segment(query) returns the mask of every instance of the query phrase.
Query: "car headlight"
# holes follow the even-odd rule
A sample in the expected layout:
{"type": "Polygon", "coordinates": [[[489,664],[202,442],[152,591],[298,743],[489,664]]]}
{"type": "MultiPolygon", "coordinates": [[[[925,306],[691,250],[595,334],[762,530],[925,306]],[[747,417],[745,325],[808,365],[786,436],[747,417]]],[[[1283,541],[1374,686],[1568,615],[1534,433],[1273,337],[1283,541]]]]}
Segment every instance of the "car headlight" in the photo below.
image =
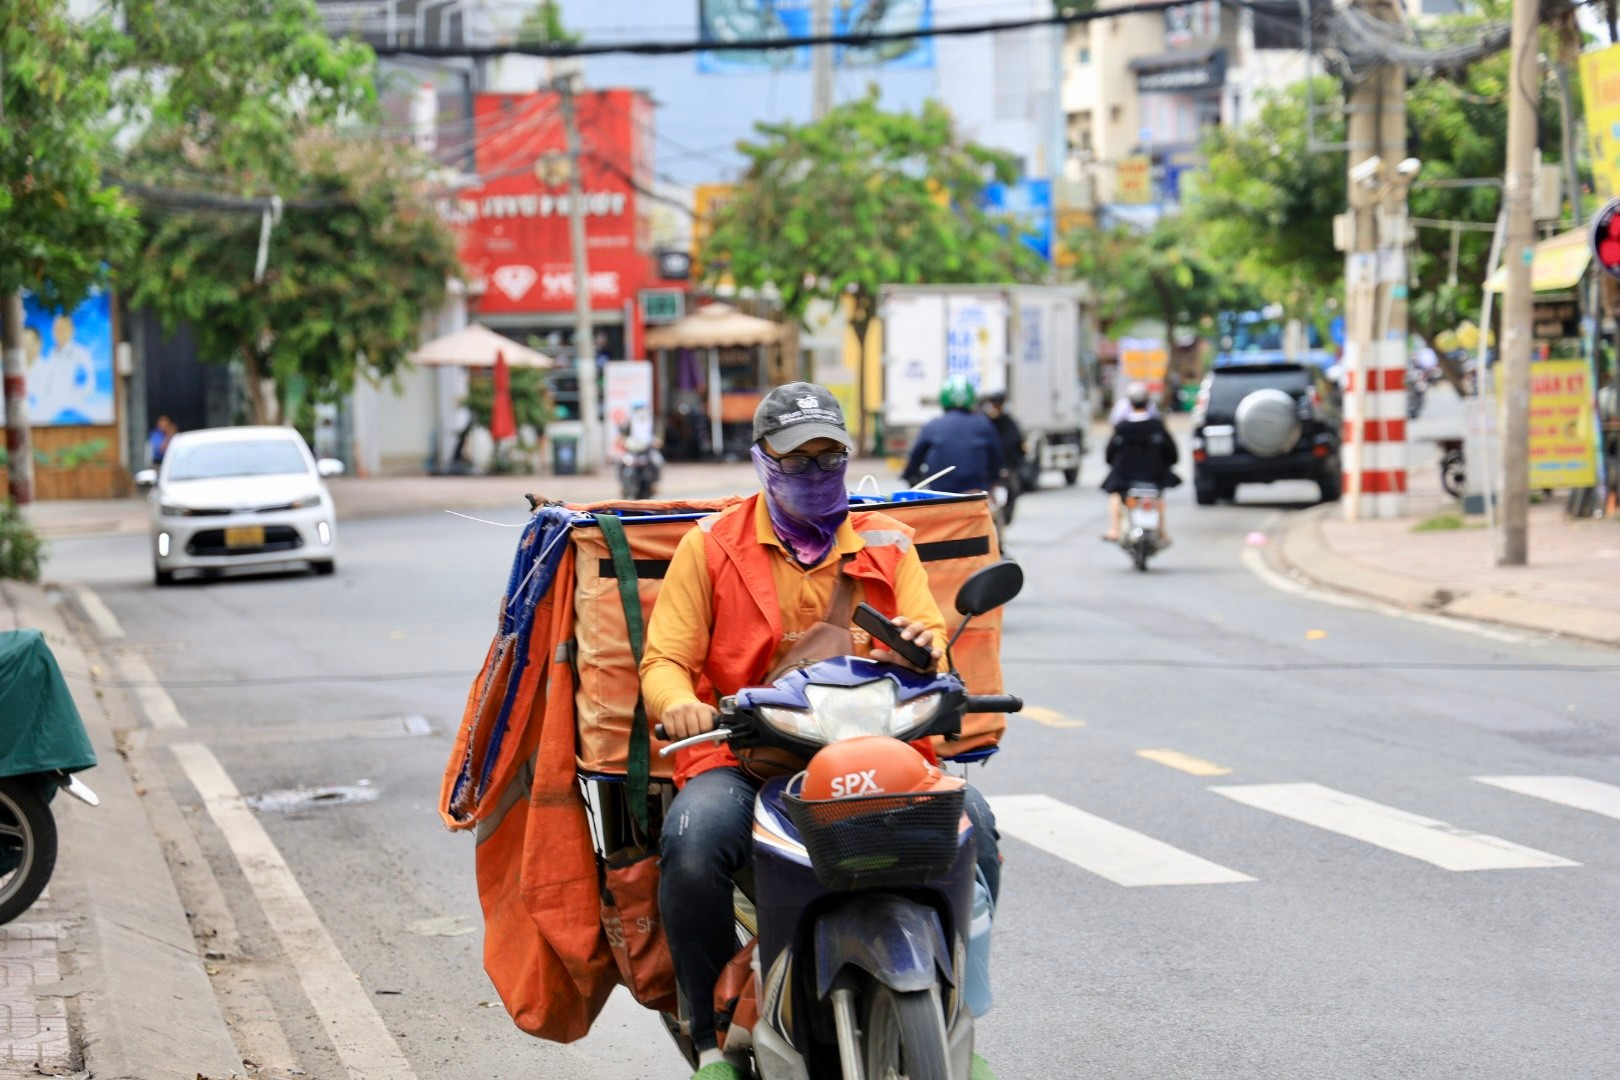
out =
{"type": "Polygon", "coordinates": [[[892,723],[895,710],[895,685],[887,678],[850,687],[843,687],[811,684],[805,692],[811,712],[827,742],[860,735],[888,735],[893,733],[892,723]]]}
{"type": "Polygon", "coordinates": [[[294,500],[289,504],[291,509],[300,509],[312,507],[320,505],[322,501],[322,497],[318,494],[313,494],[294,500]]]}
{"type": "Polygon", "coordinates": [[[166,502],[160,502],[159,507],[161,516],[189,516],[192,511],[188,508],[177,504],[166,502]]]}

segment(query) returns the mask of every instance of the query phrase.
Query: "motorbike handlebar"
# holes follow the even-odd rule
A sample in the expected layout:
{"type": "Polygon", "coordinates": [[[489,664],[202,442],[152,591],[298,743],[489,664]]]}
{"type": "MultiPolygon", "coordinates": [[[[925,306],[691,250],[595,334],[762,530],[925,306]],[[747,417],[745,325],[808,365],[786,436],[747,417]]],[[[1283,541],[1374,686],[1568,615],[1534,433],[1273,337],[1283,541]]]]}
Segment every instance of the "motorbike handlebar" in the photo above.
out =
{"type": "Polygon", "coordinates": [[[965,713],[1019,713],[1024,706],[1022,698],[1015,695],[968,695],[964,709],[965,713]]]}

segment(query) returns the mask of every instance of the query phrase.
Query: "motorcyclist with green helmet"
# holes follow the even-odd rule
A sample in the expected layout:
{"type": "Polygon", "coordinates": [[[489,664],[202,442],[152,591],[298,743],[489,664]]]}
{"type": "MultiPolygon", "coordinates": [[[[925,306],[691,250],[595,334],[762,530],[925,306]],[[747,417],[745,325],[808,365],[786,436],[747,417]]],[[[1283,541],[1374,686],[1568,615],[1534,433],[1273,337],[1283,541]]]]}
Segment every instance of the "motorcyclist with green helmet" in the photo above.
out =
{"type": "Polygon", "coordinates": [[[927,423],[920,431],[902,476],[911,485],[950,466],[953,470],[929,486],[934,490],[963,493],[989,491],[1003,471],[1003,457],[1000,437],[993,423],[974,408],[977,398],[976,387],[965,378],[952,377],[942,385],[939,401],[946,412],[927,423]]]}

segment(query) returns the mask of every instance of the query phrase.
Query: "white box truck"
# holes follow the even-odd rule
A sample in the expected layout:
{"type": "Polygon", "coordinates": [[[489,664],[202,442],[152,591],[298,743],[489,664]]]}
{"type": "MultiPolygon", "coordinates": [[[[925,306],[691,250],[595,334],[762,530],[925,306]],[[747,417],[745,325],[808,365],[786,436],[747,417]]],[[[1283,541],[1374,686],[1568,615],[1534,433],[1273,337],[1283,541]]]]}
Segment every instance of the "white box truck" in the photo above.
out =
{"type": "Polygon", "coordinates": [[[963,285],[894,285],[881,288],[879,310],[883,325],[884,375],[884,449],[890,456],[905,456],[920,426],[941,413],[937,398],[945,379],[961,375],[975,384],[981,394],[1005,390],[1008,408],[1025,433],[1026,462],[1024,490],[1034,490],[1043,471],[1060,471],[1069,486],[1077,482],[1090,418],[1084,379],[1090,367],[1084,356],[1096,338],[1089,331],[1092,309],[1085,286],[963,285]]]}

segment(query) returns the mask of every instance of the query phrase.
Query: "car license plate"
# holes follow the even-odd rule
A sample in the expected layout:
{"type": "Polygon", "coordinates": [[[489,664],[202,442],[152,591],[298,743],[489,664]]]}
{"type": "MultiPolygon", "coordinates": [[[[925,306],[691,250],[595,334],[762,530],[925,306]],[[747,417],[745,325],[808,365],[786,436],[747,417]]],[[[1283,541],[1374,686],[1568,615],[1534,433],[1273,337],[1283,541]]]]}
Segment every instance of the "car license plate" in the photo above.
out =
{"type": "Polygon", "coordinates": [[[1235,447],[1234,431],[1230,426],[1208,427],[1204,430],[1205,449],[1208,456],[1228,456],[1234,453],[1235,447]]]}
{"type": "Polygon", "coordinates": [[[225,529],[225,543],[228,548],[257,547],[263,546],[265,542],[265,530],[263,526],[245,526],[225,529]]]}

